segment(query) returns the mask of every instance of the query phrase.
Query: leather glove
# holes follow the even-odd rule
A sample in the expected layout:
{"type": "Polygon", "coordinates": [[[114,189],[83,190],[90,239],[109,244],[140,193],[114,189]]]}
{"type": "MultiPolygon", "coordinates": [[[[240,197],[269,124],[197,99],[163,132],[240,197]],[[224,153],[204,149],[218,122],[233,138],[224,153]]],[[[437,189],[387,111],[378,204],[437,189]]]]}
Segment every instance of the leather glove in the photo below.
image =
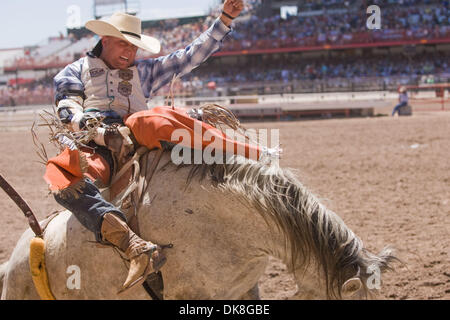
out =
{"type": "MultiPolygon", "coordinates": [[[[104,130],[104,134],[103,138],[105,146],[114,153],[118,153],[120,155],[127,155],[133,150],[134,146],[132,141],[130,137],[131,133],[129,128],[125,126],[111,126],[106,128],[98,128],[104,130]]],[[[95,140],[97,143],[97,136],[95,140]]]]}

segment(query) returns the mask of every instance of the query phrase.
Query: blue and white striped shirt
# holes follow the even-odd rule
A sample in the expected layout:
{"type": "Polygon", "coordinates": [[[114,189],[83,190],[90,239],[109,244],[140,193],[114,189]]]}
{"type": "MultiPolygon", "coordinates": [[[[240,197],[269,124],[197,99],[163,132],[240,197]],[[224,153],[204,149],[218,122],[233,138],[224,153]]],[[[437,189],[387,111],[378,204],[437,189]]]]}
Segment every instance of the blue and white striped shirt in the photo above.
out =
{"type": "MultiPolygon", "coordinates": [[[[139,60],[135,61],[135,65],[139,73],[141,86],[145,97],[150,98],[161,88],[167,84],[172,80],[174,75],[182,76],[188,73],[198,66],[221,48],[224,37],[232,31],[218,18],[209,29],[203,33],[184,49],[178,50],[168,55],[153,59],[139,60]]],[[[81,77],[85,58],[82,58],[77,61],[69,65],[56,75],[54,79],[55,93],[57,101],[63,99],[68,92],[84,92],[84,86],[81,77]]]]}

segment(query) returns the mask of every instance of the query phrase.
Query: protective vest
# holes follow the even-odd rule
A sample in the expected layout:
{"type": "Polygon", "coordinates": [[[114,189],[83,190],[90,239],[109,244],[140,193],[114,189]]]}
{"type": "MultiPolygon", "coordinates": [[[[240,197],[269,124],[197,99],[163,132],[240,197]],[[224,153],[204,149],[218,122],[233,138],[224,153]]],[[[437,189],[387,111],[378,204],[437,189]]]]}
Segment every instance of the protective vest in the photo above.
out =
{"type": "Polygon", "coordinates": [[[99,58],[95,58],[87,56],[83,64],[81,79],[85,88],[84,92],[86,96],[83,106],[85,111],[91,109],[96,109],[103,111],[112,109],[118,113],[122,117],[128,114],[148,109],[147,104],[147,100],[144,95],[142,89],[138,71],[135,66],[124,70],[112,70],[99,58]]]}

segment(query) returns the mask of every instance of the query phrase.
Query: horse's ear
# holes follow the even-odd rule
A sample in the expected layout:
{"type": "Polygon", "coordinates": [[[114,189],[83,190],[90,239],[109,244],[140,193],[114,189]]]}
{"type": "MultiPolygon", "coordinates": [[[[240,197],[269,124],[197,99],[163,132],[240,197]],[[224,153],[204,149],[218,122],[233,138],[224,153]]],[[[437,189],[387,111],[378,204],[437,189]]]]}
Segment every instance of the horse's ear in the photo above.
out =
{"type": "Polygon", "coordinates": [[[345,282],[342,286],[342,293],[346,296],[352,296],[362,288],[362,283],[360,279],[361,278],[354,277],[356,278],[351,278],[345,282]]]}

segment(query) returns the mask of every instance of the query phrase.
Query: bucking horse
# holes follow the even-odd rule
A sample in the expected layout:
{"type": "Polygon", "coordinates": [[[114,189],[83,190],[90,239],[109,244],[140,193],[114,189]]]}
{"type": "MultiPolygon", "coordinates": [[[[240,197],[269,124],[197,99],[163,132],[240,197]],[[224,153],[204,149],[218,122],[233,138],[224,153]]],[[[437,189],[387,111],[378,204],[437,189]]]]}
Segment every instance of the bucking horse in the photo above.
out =
{"type": "MultiPolygon", "coordinates": [[[[241,158],[230,163],[182,165],[172,163],[170,151],[164,151],[136,212],[142,237],[156,243],[170,243],[174,247],[165,251],[167,262],[161,270],[164,286],[163,299],[232,299],[255,298],[258,281],[268,266],[270,256],[280,259],[294,276],[298,286],[298,298],[337,299],[349,297],[370,296],[376,289],[371,284],[374,276],[382,276],[396,258],[392,249],[388,245],[377,254],[368,251],[361,240],[346,225],[338,215],[326,207],[299,181],[291,170],[282,168],[278,164],[241,158]]],[[[55,299],[150,299],[147,291],[141,286],[136,286],[122,294],[117,293],[127,274],[127,260],[113,247],[101,246],[95,242],[94,235],[82,226],[71,212],[64,211],[40,223],[46,227],[42,237],[45,243],[45,266],[48,277],[49,288],[55,299]]],[[[30,242],[36,235],[29,229],[24,232],[7,262],[0,266],[1,299],[39,299],[30,270],[30,242]]]]}

